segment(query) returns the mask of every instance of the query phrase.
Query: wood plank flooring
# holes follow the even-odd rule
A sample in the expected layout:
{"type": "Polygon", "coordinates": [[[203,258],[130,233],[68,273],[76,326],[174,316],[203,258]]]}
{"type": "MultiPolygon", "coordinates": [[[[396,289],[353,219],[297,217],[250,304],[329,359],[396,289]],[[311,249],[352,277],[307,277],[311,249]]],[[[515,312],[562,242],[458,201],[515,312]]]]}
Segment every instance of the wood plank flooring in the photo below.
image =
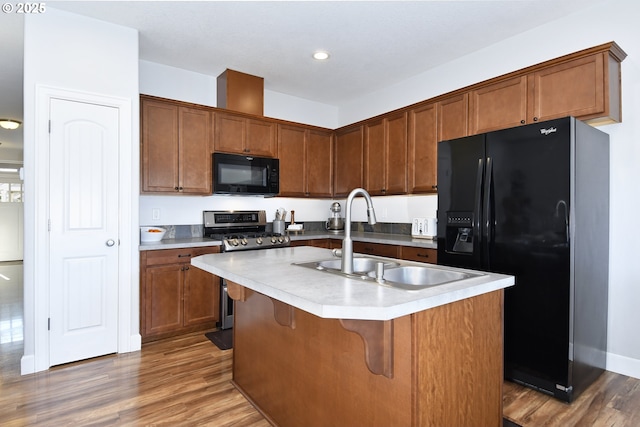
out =
{"type": "MultiPolygon", "coordinates": [[[[0,272],[12,280],[0,280],[0,426],[169,426],[266,427],[270,425],[230,383],[231,376],[232,350],[220,351],[201,332],[146,344],[140,352],[107,356],[53,368],[47,371],[24,376],[20,376],[20,360],[23,353],[22,320],[22,284],[21,263],[0,263],[0,272]]],[[[510,382],[504,382],[504,416],[524,427],[555,426],[570,427],[575,426],[640,427],[640,380],[606,372],[571,405],[510,382]]]]}
{"type": "Polygon", "coordinates": [[[0,385],[0,426],[79,426],[94,425],[125,426],[140,425],[193,426],[197,425],[266,427],[270,425],[230,383],[231,375],[232,350],[221,351],[199,332],[186,336],[145,344],[141,352],[107,356],[53,368],[48,371],[19,377],[19,354],[2,356],[2,381],[0,385]]]}
{"type": "MultiPolygon", "coordinates": [[[[18,375],[22,346],[18,344],[0,345],[1,376],[0,381],[0,426],[17,426],[228,426],[266,427],[270,425],[230,383],[231,375],[232,350],[221,351],[200,333],[145,344],[141,352],[107,356],[53,368],[48,371],[24,376],[18,375]]],[[[524,427],[553,426],[585,426],[634,427],[640,425],[640,380],[606,372],[571,405],[509,382],[504,383],[504,415],[524,427]]]]}

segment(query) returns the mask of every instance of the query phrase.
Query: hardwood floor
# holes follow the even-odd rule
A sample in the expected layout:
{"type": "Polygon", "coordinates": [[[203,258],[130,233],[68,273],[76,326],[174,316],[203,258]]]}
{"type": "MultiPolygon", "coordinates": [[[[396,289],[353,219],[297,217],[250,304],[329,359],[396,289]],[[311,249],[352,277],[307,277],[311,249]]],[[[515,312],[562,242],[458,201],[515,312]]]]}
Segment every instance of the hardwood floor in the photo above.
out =
{"type": "MultiPolygon", "coordinates": [[[[16,286],[0,282],[0,426],[217,426],[266,427],[270,425],[231,384],[232,350],[221,351],[206,338],[202,332],[145,344],[140,352],[107,356],[57,367],[35,374],[20,376],[20,360],[23,352],[22,337],[22,295],[16,286]]],[[[524,427],[553,426],[577,426],[640,427],[640,380],[606,372],[571,405],[509,382],[504,383],[504,416],[524,427]]]]}
{"type": "Polygon", "coordinates": [[[505,417],[525,427],[536,427],[541,426],[556,427],[580,426],[599,427],[633,427],[640,426],[640,380],[606,371],[571,404],[567,404],[546,395],[508,381],[504,383],[503,392],[503,413],[505,417]]]}
{"type": "Polygon", "coordinates": [[[19,377],[19,354],[3,357],[2,380],[0,387],[0,426],[63,426],[114,425],[119,426],[148,425],[192,426],[197,425],[266,427],[270,425],[230,383],[232,350],[221,351],[200,333],[146,344],[141,352],[107,356],[53,368],[48,371],[19,377]]]}

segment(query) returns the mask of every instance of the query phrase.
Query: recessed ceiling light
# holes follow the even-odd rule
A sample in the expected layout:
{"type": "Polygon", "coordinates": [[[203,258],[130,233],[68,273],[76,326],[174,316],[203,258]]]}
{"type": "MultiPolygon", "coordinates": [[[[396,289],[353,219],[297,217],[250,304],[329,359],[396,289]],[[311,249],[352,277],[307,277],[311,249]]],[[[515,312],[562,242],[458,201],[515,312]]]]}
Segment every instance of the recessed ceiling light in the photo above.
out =
{"type": "Polygon", "coordinates": [[[313,58],[317,60],[326,60],[329,58],[329,54],[327,52],[323,51],[318,51],[313,54],[313,58]]]}

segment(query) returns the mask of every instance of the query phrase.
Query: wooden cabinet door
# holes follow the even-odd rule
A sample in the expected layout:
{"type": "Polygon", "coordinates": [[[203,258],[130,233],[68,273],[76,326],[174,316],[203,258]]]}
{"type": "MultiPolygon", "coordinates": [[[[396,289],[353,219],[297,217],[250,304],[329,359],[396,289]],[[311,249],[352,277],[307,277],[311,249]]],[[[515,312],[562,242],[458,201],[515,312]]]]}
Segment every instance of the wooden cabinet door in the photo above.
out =
{"type": "Polygon", "coordinates": [[[302,197],[306,195],[305,175],[305,140],[306,132],[304,128],[285,125],[278,125],[278,148],[280,164],[280,196],[298,197],[302,197]]]}
{"type": "Polygon", "coordinates": [[[252,155],[268,157],[277,157],[276,124],[272,122],[250,119],[246,119],[246,136],[244,152],[252,155]]]}
{"type": "Polygon", "coordinates": [[[517,126],[527,123],[527,76],[519,76],[513,78],[470,91],[470,135],[517,126]]]}
{"type": "Polygon", "coordinates": [[[609,64],[604,59],[605,53],[594,55],[549,67],[533,73],[530,77],[530,119],[534,121],[541,121],[568,116],[583,118],[598,116],[605,112],[605,89],[605,66],[609,64]]]}
{"type": "Polygon", "coordinates": [[[212,161],[210,148],[211,130],[211,119],[210,112],[206,110],[180,107],[179,112],[179,184],[179,191],[184,193],[199,194],[212,194],[212,179],[211,175],[212,161]]]}
{"type": "Polygon", "coordinates": [[[183,296],[184,264],[169,264],[171,265],[147,266],[145,270],[145,278],[144,301],[145,319],[143,337],[153,335],[171,332],[181,329],[183,322],[183,296]]]}
{"type": "Polygon", "coordinates": [[[142,98],[141,103],[141,124],[142,128],[141,143],[141,192],[161,193],[166,192],[174,193],[178,190],[179,167],[178,146],[179,136],[178,132],[179,126],[178,107],[169,103],[150,100],[142,98]]]}
{"type": "Polygon", "coordinates": [[[363,129],[361,125],[356,127],[345,129],[336,133],[336,154],[334,159],[335,165],[334,187],[335,197],[347,196],[352,189],[362,187],[363,183],[363,129]]]}
{"type": "Polygon", "coordinates": [[[453,139],[468,135],[468,93],[455,96],[448,99],[437,102],[438,137],[438,141],[453,139]]]}
{"type": "MultiPolygon", "coordinates": [[[[309,130],[305,156],[307,196],[323,198],[332,196],[333,192],[333,161],[334,147],[332,133],[327,131],[309,130]]],[[[279,155],[282,156],[282,151],[279,155]]]]}
{"type": "Polygon", "coordinates": [[[244,142],[246,138],[245,131],[245,119],[242,117],[221,113],[215,113],[215,127],[214,150],[216,151],[240,154],[244,154],[244,142]]]}
{"type": "Polygon", "coordinates": [[[364,183],[364,188],[372,195],[381,195],[385,194],[385,167],[386,163],[385,136],[385,121],[381,119],[364,125],[364,151],[363,155],[364,183]]]}
{"type": "Polygon", "coordinates": [[[187,327],[190,326],[210,322],[214,323],[220,320],[220,278],[187,263],[184,286],[184,315],[183,326],[187,327]]]}
{"type": "Polygon", "coordinates": [[[385,117],[385,146],[386,156],[385,179],[384,194],[407,194],[407,155],[408,151],[407,134],[407,112],[385,117]]]}
{"type": "Polygon", "coordinates": [[[432,193],[436,191],[437,173],[437,118],[436,114],[437,110],[435,104],[428,104],[409,111],[409,126],[408,137],[409,151],[408,155],[409,161],[408,175],[409,187],[409,192],[414,193],[432,193]]]}

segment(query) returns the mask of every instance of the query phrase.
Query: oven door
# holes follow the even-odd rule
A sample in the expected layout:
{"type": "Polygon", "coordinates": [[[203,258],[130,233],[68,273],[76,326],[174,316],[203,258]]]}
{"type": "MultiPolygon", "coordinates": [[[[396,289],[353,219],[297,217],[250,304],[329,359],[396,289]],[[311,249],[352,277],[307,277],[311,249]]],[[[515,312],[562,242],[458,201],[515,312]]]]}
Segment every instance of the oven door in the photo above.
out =
{"type": "Polygon", "coordinates": [[[279,191],[279,159],[219,153],[213,153],[213,182],[214,194],[260,195],[267,196],[275,196],[279,191]]]}

